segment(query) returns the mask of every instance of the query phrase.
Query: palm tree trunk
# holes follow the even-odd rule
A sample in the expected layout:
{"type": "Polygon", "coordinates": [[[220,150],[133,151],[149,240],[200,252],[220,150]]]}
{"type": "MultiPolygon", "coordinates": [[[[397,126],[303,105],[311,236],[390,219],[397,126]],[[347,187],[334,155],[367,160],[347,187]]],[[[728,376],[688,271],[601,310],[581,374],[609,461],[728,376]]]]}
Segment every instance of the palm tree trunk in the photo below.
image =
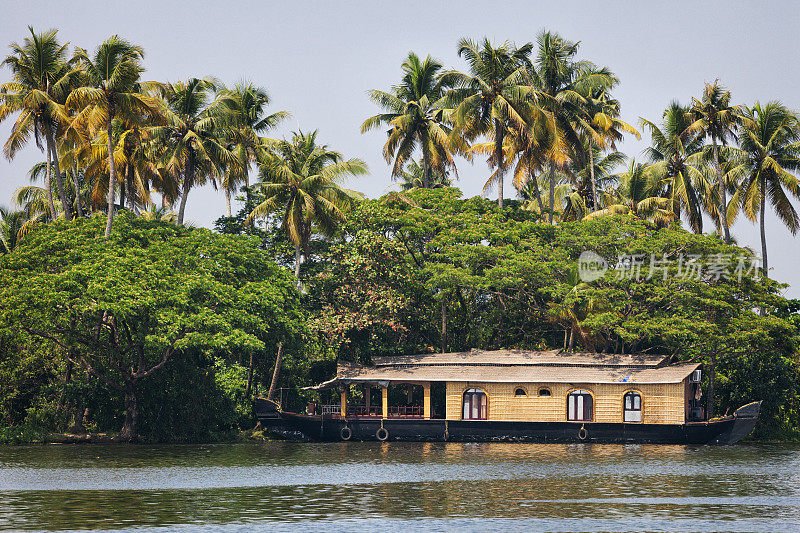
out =
{"type": "MultiPolygon", "coordinates": [[[[111,231],[114,217],[114,203],[116,180],[116,172],[113,151],[112,123],[110,117],[107,123],[107,143],[109,166],[109,180],[107,198],[107,221],[105,231],[105,239],[108,239],[111,231]]],[[[126,424],[127,422],[127,415],[126,417],[126,424]]]]}
{"type": "Polygon", "coordinates": [[[120,207],[124,209],[127,199],[128,192],[127,179],[128,169],[129,165],[126,164],[125,167],[124,176],[120,184],[120,207]]]}
{"type": "Polygon", "coordinates": [[[725,244],[729,244],[731,243],[729,226],[727,216],[727,205],[726,190],[723,181],[723,176],[721,166],[719,160],[719,154],[716,136],[712,134],[712,141],[716,172],[717,172],[720,201],[720,211],[719,216],[720,224],[724,231],[725,244]]]}
{"type": "MultiPolygon", "coordinates": [[[[760,179],[761,183],[760,217],[760,232],[762,251],[762,271],[764,277],[768,277],[768,266],[767,249],[765,227],[765,216],[766,194],[766,178],[762,176],[760,179]]],[[[766,311],[765,307],[760,307],[760,316],[766,316],[766,311]]]]}
{"type": "Polygon", "coordinates": [[[83,217],[83,213],[78,174],[78,166],[76,161],[73,165],[73,181],[75,192],[75,204],[76,212],[78,217],[83,217]]]}
{"type": "MultiPolygon", "coordinates": [[[[764,217],[767,205],[767,179],[763,176],[760,178],[761,182],[761,211],[759,219],[759,228],[761,231],[761,270],[764,277],[769,277],[769,265],[767,261],[767,233],[764,228],[764,217]]],[[[758,314],[762,316],[767,316],[767,309],[763,306],[758,309],[758,314]]]]}
{"type": "Polygon", "coordinates": [[[497,119],[495,119],[495,160],[497,171],[498,191],[498,205],[502,210],[504,201],[503,195],[504,197],[503,162],[503,141],[504,129],[502,123],[497,119]]]}
{"type": "Polygon", "coordinates": [[[268,400],[272,400],[274,396],[277,386],[280,369],[282,360],[283,352],[283,342],[278,342],[278,349],[276,357],[276,361],[274,370],[269,390],[267,397],[268,400]]]}
{"type": "Polygon", "coordinates": [[[52,221],[56,219],[56,214],[51,185],[51,176],[52,152],[50,148],[49,136],[46,141],[47,142],[46,163],[46,168],[45,189],[52,221]]]}
{"type": "Polygon", "coordinates": [[[589,144],[589,152],[590,174],[591,184],[592,188],[593,202],[593,207],[592,211],[594,212],[598,210],[598,199],[594,169],[593,148],[591,141],[589,144]]]}
{"type": "Polygon", "coordinates": [[[231,207],[231,193],[229,188],[225,187],[226,212],[226,214],[227,218],[232,216],[231,207]]]}
{"type": "Polygon", "coordinates": [[[60,169],[60,164],[56,144],[52,130],[52,128],[48,127],[46,132],[48,149],[52,152],[53,163],[55,172],[57,188],[58,188],[59,196],[65,216],[69,221],[72,217],[68,202],[60,169]]]}
{"type": "Polygon", "coordinates": [[[768,266],[767,249],[765,229],[765,215],[766,193],[766,179],[762,177],[761,180],[762,181],[761,186],[762,190],[760,210],[760,232],[762,248],[762,266],[764,275],[768,277],[768,266]]]}
{"type": "Polygon", "coordinates": [[[528,165],[528,170],[529,180],[532,184],[540,211],[540,214],[543,215],[545,211],[541,194],[541,192],[538,186],[538,182],[531,169],[528,165]]]}
{"type": "Polygon", "coordinates": [[[295,244],[295,268],[294,273],[295,277],[299,280],[300,273],[301,249],[299,244],[295,244]]]}
{"type": "Polygon", "coordinates": [[[553,159],[551,158],[549,167],[549,223],[553,224],[554,215],[555,193],[555,164],[553,159]]]}
{"type": "Polygon", "coordinates": [[[193,185],[194,171],[194,156],[192,151],[190,150],[186,167],[184,171],[183,189],[179,209],[177,224],[182,225],[184,220],[186,206],[188,195],[193,185]]]}
{"type": "Polygon", "coordinates": [[[185,186],[184,190],[182,194],[181,199],[178,215],[178,224],[181,225],[183,224],[185,214],[185,210],[190,186],[186,187],[186,180],[184,180],[185,186]]]}
{"type": "Polygon", "coordinates": [[[423,150],[423,187],[427,189],[431,187],[430,177],[429,158],[426,150],[423,150]]]}
{"type": "Polygon", "coordinates": [[[126,188],[128,192],[128,202],[130,211],[134,212],[135,203],[134,182],[134,167],[131,165],[127,165],[126,182],[126,188]]]}

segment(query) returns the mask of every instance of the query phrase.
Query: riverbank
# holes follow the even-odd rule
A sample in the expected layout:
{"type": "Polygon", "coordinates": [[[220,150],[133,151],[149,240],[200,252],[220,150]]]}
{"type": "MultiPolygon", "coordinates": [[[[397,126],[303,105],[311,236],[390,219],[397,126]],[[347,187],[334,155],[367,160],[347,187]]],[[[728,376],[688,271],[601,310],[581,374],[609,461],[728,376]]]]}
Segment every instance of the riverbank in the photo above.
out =
{"type": "MultiPolygon", "coordinates": [[[[59,444],[128,444],[129,442],[119,440],[117,433],[55,433],[43,431],[28,427],[22,426],[0,428],[0,445],[36,445],[59,444]]],[[[202,441],[173,441],[169,443],[194,444],[251,442],[268,442],[282,439],[280,437],[260,429],[244,430],[215,438],[202,441]]],[[[139,444],[157,444],[145,441],[139,441],[139,444]]]]}

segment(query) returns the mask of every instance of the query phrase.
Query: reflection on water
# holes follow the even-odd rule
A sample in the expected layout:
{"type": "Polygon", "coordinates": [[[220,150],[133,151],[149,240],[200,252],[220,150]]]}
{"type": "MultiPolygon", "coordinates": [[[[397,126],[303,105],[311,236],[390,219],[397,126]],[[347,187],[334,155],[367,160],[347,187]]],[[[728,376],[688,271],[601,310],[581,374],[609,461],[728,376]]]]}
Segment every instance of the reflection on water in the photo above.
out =
{"type": "Polygon", "coordinates": [[[262,444],[167,446],[126,446],[104,445],[0,447],[0,529],[115,529],[140,528],[195,530],[299,530],[401,528],[406,530],[473,529],[581,531],[612,530],[717,531],[800,531],[800,446],[744,446],[722,447],[418,443],[346,443],[324,444],[278,442],[262,444]]]}

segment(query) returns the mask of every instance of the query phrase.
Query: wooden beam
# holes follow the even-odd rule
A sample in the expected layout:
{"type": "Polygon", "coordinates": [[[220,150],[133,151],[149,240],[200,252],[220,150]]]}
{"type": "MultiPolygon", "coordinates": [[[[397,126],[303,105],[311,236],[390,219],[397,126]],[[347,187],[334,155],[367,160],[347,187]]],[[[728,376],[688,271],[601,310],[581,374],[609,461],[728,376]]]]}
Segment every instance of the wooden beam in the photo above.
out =
{"type": "Polygon", "coordinates": [[[382,418],[388,418],[388,387],[382,387],[382,418]]]}
{"type": "Polygon", "coordinates": [[[347,409],[347,390],[346,388],[341,391],[341,400],[340,405],[341,413],[341,417],[344,418],[346,417],[347,409]]]}
{"type": "Polygon", "coordinates": [[[424,395],[423,400],[423,415],[424,419],[431,419],[431,386],[430,382],[423,384],[424,395]]]}

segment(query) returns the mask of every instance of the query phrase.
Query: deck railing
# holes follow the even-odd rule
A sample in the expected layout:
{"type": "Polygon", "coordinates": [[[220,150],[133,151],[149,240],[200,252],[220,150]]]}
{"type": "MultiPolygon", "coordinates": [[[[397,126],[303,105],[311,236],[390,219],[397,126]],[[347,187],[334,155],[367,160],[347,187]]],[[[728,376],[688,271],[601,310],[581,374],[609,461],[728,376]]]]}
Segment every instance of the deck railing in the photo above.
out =
{"type": "Polygon", "coordinates": [[[419,418],[423,417],[423,406],[389,406],[389,417],[398,417],[419,418]]]}
{"type": "Polygon", "coordinates": [[[348,416],[376,417],[382,417],[382,405],[371,405],[368,407],[364,405],[347,405],[347,412],[348,416]]]}
{"type": "Polygon", "coordinates": [[[321,407],[321,414],[326,415],[341,415],[341,404],[322,404],[321,407]]]}
{"type": "MultiPolygon", "coordinates": [[[[394,418],[422,418],[424,413],[422,406],[388,406],[388,416],[394,418]]],[[[372,405],[368,408],[364,405],[347,405],[347,416],[360,417],[382,417],[382,405],[372,405]]],[[[336,417],[341,416],[341,404],[322,404],[320,410],[321,414],[336,417]]]]}

